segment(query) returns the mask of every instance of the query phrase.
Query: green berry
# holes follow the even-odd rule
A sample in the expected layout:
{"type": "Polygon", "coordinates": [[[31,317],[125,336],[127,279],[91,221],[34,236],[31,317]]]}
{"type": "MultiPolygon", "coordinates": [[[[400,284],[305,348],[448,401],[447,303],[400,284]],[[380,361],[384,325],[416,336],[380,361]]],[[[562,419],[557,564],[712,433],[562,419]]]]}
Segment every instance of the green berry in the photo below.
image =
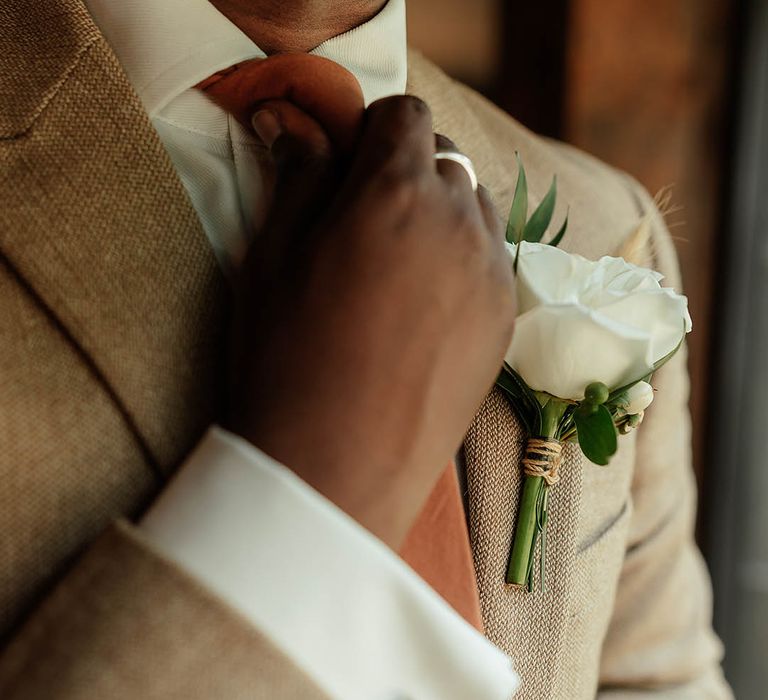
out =
{"type": "Polygon", "coordinates": [[[585,402],[595,405],[602,405],[609,399],[609,389],[603,382],[593,382],[586,387],[585,392],[585,402]]]}

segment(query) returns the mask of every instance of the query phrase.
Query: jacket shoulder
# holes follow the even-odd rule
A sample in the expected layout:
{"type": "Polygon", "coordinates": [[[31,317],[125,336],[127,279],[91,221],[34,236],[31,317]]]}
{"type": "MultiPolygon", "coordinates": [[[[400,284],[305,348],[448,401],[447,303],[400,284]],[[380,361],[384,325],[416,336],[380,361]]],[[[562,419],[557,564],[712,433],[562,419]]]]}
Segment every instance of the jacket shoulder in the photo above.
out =
{"type": "Polygon", "coordinates": [[[650,250],[652,237],[667,237],[666,228],[653,200],[636,180],[622,171],[571,145],[538,135],[474,90],[450,78],[423,56],[412,50],[409,57],[409,91],[425,99],[432,109],[436,126],[451,129],[446,135],[453,139],[476,163],[482,184],[490,189],[500,213],[504,215],[511,204],[517,177],[517,153],[526,169],[531,204],[536,205],[547,192],[553,177],[557,177],[558,201],[555,216],[556,224],[569,215],[569,231],[562,246],[591,258],[607,255],[618,255],[645,217],[652,220],[645,255],[635,262],[642,264],[654,264],[650,250]]]}

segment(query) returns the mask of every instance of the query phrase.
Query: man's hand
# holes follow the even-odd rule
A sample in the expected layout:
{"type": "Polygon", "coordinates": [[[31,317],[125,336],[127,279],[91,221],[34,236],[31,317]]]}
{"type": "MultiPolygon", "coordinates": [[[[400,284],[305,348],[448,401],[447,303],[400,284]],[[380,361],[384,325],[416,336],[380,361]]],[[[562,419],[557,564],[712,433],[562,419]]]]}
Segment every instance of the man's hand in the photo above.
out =
{"type": "Polygon", "coordinates": [[[474,194],[465,171],[456,163],[434,160],[435,142],[428,107],[413,97],[392,97],[373,104],[367,113],[360,145],[342,175],[327,138],[317,124],[301,137],[281,132],[270,113],[257,120],[257,129],[271,150],[278,168],[275,201],[267,226],[249,254],[242,273],[235,322],[229,427],[287,466],[392,547],[398,548],[439,476],[456,453],[468,425],[498,373],[512,333],[515,311],[511,267],[504,249],[502,227],[485,193],[474,194]]]}

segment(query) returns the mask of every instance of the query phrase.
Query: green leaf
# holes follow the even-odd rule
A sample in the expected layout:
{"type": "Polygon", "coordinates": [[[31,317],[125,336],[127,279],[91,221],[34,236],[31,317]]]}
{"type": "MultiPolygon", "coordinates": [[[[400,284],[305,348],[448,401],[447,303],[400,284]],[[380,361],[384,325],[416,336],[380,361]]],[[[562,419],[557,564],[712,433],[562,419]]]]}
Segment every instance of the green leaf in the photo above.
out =
{"type": "Polygon", "coordinates": [[[559,245],[563,238],[567,230],[569,218],[569,211],[560,229],[556,235],[549,241],[548,245],[555,247],[559,245]]]}
{"type": "Polygon", "coordinates": [[[577,430],[579,444],[585,456],[592,462],[599,465],[607,465],[618,447],[618,434],[611,414],[605,404],[585,410],[577,409],[574,414],[574,418],[577,430]]]}
{"type": "Polygon", "coordinates": [[[557,193],[557,179],[555,175],[549,190],[525,226],[523,232],[523,240],[536,243],[540,242],[551,221],[553,215],[557,193]]]}
{"type": "Polygon", "coordinates": [[[519,243],[522,239],[527,217],[528,199],[528,193],[526,173],[519,155],[517,153],[518,167],[518,178],[512,204],[509,215],[506,232],[506,240],[510,243],[519,243]]]}
{"type": "Polygon", "coordinates": [[[565,441],[570,433],[575,433],[574,420],[574,413],[577,406],[570,404],[564,413],[559,426],[558,434],[556,438],[562,441],[565,441]]]}
{"type": "Polygon", "coordinates": [[[502,392],[508,399],[513,410],[521,422],[527,434],[533,434],[532,414],[527,409],[524,403],[520,401],[518,396],[509,391],[497,381],[497,385],[502,392]]]}
{"type": "Polygon", "coordinates": [[[537,436],[541,428],[541,407],[535,395],[522,378],[512,367],[505,362],[495,384],[510,398],[512,403],[530,435],[537,436]]]}
{"type": "Polygon", "coordinates": [[[514,380],[503,372],[497,380],[496,384],[509,400],[512,407],[524,426],[529,435],[536,435],[539,428],[540,422],[538,406],[533,403],[525,393],[519,389],[514,380]]]}

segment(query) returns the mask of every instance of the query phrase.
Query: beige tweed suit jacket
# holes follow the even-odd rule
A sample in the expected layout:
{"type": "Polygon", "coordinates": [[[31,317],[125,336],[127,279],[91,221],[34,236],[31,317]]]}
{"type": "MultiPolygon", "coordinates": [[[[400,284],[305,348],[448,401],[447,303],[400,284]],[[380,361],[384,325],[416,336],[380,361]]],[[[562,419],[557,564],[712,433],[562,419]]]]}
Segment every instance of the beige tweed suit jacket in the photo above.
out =
{"type": "MultiPolygon", "coordinates": [[[[323,692],[289,659],[231,609],[153,550],[131,523],[146,508],[216,415],[227,307],[226,288],[191,205],[135,93],[80,0],[3,0],[0,4],[0,634],[0,697],[5,699],[166,698],[323,698],[323,692]]],[[[710,628],[710,593],[706,570],[691,538],[695,498],[690,466],[685,359],[680,356],[658,376],[658,396],[640,432],[622,441],[621,453],[607,469],[583,462],[573,448],[566,453],[562,482],[552,493],[548,590],[544,594],[507,591],[502,579],[519,489],[520,425],[495,392],[482,407],[466,438],[469,522],[487,635],[513,657],[524,680],[521,699],[611,698],[718,699],[731,697],[719,670],[720,647],[710,628]]],[[[432,105],[436,126],[473,158],[481,179],[504,211],[509,205],[515,178],[515,150],[523,154],[534,199],[542,197],[554,173],[560,178],[562,206],[571,206],[571,225],[565,246],[591,258],[616,251],[644,213],[653,213],[653,235],[647,261],[679,283],[671,241],[648,196],[633,181],[573,149],[538,138],[475,94],[453,82],[421,57],[411,56],[409,89],[432,105]]]]}

